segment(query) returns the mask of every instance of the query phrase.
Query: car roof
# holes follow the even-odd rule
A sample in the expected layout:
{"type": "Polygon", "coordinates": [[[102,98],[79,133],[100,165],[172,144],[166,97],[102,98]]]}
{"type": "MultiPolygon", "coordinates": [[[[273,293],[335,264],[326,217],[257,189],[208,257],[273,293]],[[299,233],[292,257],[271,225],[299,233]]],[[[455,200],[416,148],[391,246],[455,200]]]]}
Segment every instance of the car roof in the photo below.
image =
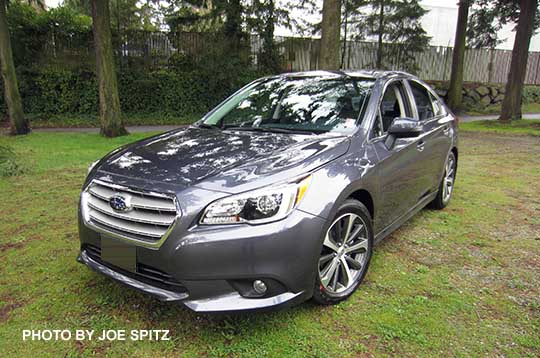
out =
{"type": "Polygon", "coordinates": [[[294,72],[284,73],[277,76],[278,77],[290,78],[307,77],[345,77],[362,78],[379,79],[399,76],[414,77],[414,76],[408,73],[402,71],[388,70],[345,70],[331,71],[317,70],[315,71],[310,71],[294,72]]]}

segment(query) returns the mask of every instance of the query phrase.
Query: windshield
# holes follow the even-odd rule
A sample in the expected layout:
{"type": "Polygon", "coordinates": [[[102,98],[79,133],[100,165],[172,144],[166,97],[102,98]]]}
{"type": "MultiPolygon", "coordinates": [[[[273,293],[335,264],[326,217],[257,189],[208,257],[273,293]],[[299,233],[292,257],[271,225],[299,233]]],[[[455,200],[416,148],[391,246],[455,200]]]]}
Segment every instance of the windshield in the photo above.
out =
{"type": "Polygon", "coordinates": [[[223,129],[231,128],[247,130],[266,130],[321,133],[326,132],[351,133],[362,120],[364,109],[368,101],[374,80],[364,79],[307,77],[302,78],[274,78],[255,83],[245,88],[221,105],[204,120],[203,125],[217,126],[223,129]]]}

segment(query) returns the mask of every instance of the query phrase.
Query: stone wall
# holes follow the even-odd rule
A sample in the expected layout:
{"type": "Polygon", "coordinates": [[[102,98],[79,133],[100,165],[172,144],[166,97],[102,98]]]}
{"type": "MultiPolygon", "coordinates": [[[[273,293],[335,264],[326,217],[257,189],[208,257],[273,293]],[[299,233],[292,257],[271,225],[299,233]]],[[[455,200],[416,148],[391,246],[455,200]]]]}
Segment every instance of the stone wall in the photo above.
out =
{"type": "MultiPolygon", "coordinates": [[[[505,84],[493,84],[471,83],[465,83],[462,90],[463,96],[463,102],[464,110],[483,110],[489,107],[501,105],[505,94],[505,84]]],[[[540,86],[534,85],[525,85],[523,93],[523,104],[534,103],[540,103],[540,86]]],[[[445,99],[448,91],[448,82],[437,82],[429,81],[430,84],[443,99],[445,99]]]]}
{"type": "MultiPolygon", "coordinates": [[[[472,84],[466,83],[462,89],[463,99],[463,106],[467,109],[481,109],[493,105],[500,105],[504,97],[505,90],[505,86],[500,84],[472,84]]],[[[438,94],[445,99],[448,91],[448,82],[436,82],[431,84],[438,94]]]]}

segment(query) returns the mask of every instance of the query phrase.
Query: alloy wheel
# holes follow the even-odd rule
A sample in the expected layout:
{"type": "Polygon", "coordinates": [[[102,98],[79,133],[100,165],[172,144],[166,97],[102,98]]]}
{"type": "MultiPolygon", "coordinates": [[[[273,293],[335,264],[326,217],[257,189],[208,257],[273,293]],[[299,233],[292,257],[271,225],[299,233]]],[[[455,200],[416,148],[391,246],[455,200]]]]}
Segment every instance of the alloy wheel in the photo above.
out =
{"type": "Polygon", "coordinates": [[[356,283],[364,270],[368,256],[369,243],[366,223],[359,215],[352,213],[346,213],[335,220],[327,232],[323,244],[323,248],[319,260],[318,269],[320,282],[325,291],[331,294],[340,294],[346,291],[356,283]]]}
{"type": "Polygon", "coordinates": [[[442,198],[445,203],[449,201],[453,190],[455,175],[455,158],[453,154],[449,155],[446,165],[444,181],[443,186],[443,193],[442,198]]]}

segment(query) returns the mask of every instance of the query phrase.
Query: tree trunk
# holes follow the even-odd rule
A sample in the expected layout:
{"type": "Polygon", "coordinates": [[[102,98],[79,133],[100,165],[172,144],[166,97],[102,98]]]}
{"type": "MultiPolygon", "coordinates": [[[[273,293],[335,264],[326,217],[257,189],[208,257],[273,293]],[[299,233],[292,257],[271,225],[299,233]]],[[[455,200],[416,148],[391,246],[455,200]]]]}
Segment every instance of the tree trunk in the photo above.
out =
{"type": "Polygon", "coordinates": [[[341,51],[341,55],[340,68],[345,68],[345,64],[344,64],[347,47],[348,26],[348,1],[346,0],[344,3],[345,8],[344,9],[344,14],[343,19],[344,25],[343,23],[344,30],[344,34],[343,43],[341,51]]]}
{"type": "Polygon", "coordinates": [[[528,53],[530,42],[534,29],[534,21],[537,4],[537,0],[519,0],[520,11],[515,38],[512,54],[511,64],[507,82],[505,96],[502,103],[501,115],[499,118],[500,121],[508,121],[516,119],[521,119],[522,115],[521,110],[522,94],[526,73],[528,57],[528,53]]]}
{"type": "Polygon", "coordinates": [[[6,14],[6,0],[0,0],[0,54],[1,70],[4,86],[4,95],[10,121],[10,132],[14,135],[27,134],[30,130],[28,121],[24,116],[22,104],[17,82],[12,53],[11,43],[6,14]]]}
{"type": "Polygon", "coordinates": [[[377,51],[376,68],[378,69],[382,69],[383,46],[384,21],[384,0],[380,0],[379,24],[378,31],[378,40],[377,51]]]}
{"type": "Polygon", "coordinates": [[[447,102],[449,107],[455,112],[459,112],[462,108],[462,91],[463,83],[464,59],[466,40],[466,34],[469,8],[470,4],[468,0],[460,0],[459,7],[456,32],[453,53],[449,90],[447,96],[447,102]]]}
{"type": "Polygon", "coordinates": [[[127,134],[122,118],[121,113],[117,80],[114,63],[110,24],[109,0],[91,0],[92,10],[94,42],[96,56],[96,64],[99,86],[101,135],[108,137],[114,137],[127,134]]]}
{"type": "Polygon", "coordinates": [[[268,16],[264,25],[262,32],[263,44],[263,58],[261,59],[261,63],[263,70],[272,73],[279,73],[281,69],[279,54],[277,50],[274,38],[275,22],[276,22],[275,5],[274,0],[268,0],[266,11],[268,12],[268,16]]]}
{"type": "Polygon", "coordinates": [[[340,39],[341,17],[341,0],[324,0],[323,5],[322,31],[321,35],[320,52],[320,69],[327,70],[338,70],[340,66],[340,39]]]}

